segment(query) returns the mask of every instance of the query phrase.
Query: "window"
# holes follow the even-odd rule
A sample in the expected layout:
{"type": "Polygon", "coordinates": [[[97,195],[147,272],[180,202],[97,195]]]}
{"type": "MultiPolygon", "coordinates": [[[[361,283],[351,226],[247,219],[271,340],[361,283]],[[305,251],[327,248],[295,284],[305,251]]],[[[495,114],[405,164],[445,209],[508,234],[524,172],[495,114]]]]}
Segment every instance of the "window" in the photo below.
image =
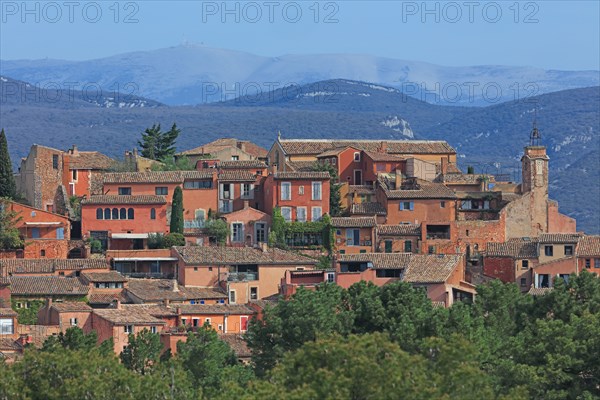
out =
{"type": "Polygon", "coordinates": [[[258,300],[258,288],[256,287],[250,287],[250,300],[258,300]]]}
{"type": "Polygon", "coordinates": [[[0,319],[0,335],[12,335],[14,332],[14,328],[13,319],[11,318],[8,318],[4,319],[0,319]]]}
{"type": "Polygon", "coordinates": [[[128,216],[127,214],[128,219],[132,219],[133,221],[134,217],[134,210],[133,208],[129,208],[128,211],[128,216]]]}
{"type": "Polygon", "coordinates": [[[58,169],[59,157],[58,155],[53,155],[52,158],[53,169],[58,169]]]}
{"type": "Polygon", "coordinates": [[[124,332],[128,334],[133,334],[134,330],[134,326],[132,325],[125,325],[124,328],[124,332]]]}
{"type": "Polygon", "coordinates": [[[57,228],[56,233],[56,238],[59,239],[64,239],[64,228],[60,227],[61,228],[57,228]]]}
{"type": "Polygon", "coordinates": [[[114,220],[118,220],[119,218],[119,210],[117,208],[113,208],[112,211],[112,219],[114,220]]]}
{"type": "Polygon", "coordinates": [[[157,327],[155,326],[151,326],[150,331],[151,333],[156,334],[157,332],[157,327]]]}
{"type": "Polygon", "coordinates": [[[307,218],[306,215],[307,211],[306,207],[298,207],[296,211],[297,215],[297,221],[302,222],[306,222],[307,218]]]}
{"type": "Polygon", "coordinates": [[[565,245],[564,248],[564,255],[567,256],[573,255],[573,246],[571,245],[565,245]]]}
{"type": "Polygon", "coordinates": [[[150,213],[150,219],[155,220],[156,218],[156,210],[155,208],[151,208],[150,213]]]}
{"type": "Polygon", "coordinates": [[[312,200],[322,200],[322,182],[312,182],[312,200]]]}
{"type": "Polygon", "coordinates": [[[37,239],[35,238],[40,238],[40,229],[36,227],[32,227],[34,228],[31,228],[31,238],[37,239]]]}
{"type": "Polygon", "coordinates": [[[40,257],[45,257],[46,255],[46,250],[42,250],[44,249],[40,250],[40,257]]]}
{"type": "Polygon", "coordinates": [[[591,266],[591,259],[585,259],[585,266],[586,268],[590,268],[591,266]]]}
{"type": "Polygon", "coordinates": [[[263,243],[267,242],[267,232],[266,223],[257,223],[259,222],[255,223],[255,238],[256,242],[263,243]]]}
{"type": "Polygon", "coordinates": [[[127,210],[125,208],[121,208],[119,212],[120,219],[124,220],[127,219],[127,210]]]}
{"type": "Polygon", "coordinates": [[[383,163],[377,163],[376,166],[376,171],[379,172],[385,171],[385,167],[387,166],[383,163]]]}
{"type": "Polygon", "coordinates": [[[520,281],[520,285],[521,287],[525,287],[526,285],[526,278],[521,278],[520,281]]]}
{"type": "Polygon", "coordinates": [[[404,252],[409,253],[413,252],[412,251],[412,241],[410,240],[406,240],[404,243],[404,252]]]}
{"type": "Polygon", "coordinates": [[[467,238],[469,235],[469,231],[467,228],[466,233],[467,238]]]}
{"type": "Polygon", "coordinates": [[[335,273],[331,272],[328,272],[326,278],[327,278],[327,282],[331,283],[335,282],[335,273]]]}
{"type": "Polygon", "coordinates": [[[566,284],[570,283],[569,282],[569,274],[560,274],[559,273],[558,278],[563,280],[565,283],[566,284]]]}
{"type": "Polygon", "coordinates": [[[376,277],[379,278],[400,278],[402,275],[402,269],[377,269],[376,272],[376,277]]]}
{"type": "Polygon", "coordinates": [[[102,220],[103,218],[103,212],[102,208],[97,208],[96,213],[96,219],[98,220],[102,220]]]}
{"type": "Polygon", "coordinates": [[[241,195],[243,199],[253,199],[254,197],[253,185],[252,184],[244,183],[241,185],[242,189],[242,195],[241,195]]]}
{"type": "Polygon", "coordinates": [[[69,322],[70,326],[78,326],[78,322],[77,318],[70,318],[69,322]]]}
{"type": "Polygon", "coordinates": [[[320,207],[312,207],[312,220],[313,222],[320,221],[322,217],[322,208],[320,207]]]}
{"type": "Polygon", "coordinates": [[[131,187],[119,187],[118,190],[118,194],[121,195],[131,195],[131,187]]]}
{"type": "Polygon", "coordinates": [[[184,326],[187,324],[187,319],[185,318],[181,318],[181,325],[185,325],[184,326]]]}
{"type": "Polygon", "coordinates": [[[445,208],[446,204],[445,205],[445,201],[440,201],[440,208],[445,208]]]}
{"type": "Polygon", "coordinates": [[[106,220],[110,220],[111,218],[111,210],[109,208],[105,208],[104,211],[104,219],[106,220]]]}
{"type": "Polygon", "coordinates": [[[238,161],[239,160],[239,156],[237,155],[232,155],[232,158],[230,158],[234,161],[238,161]]]}
{"type": "Polygon", "coordinates": [[[212,181],[185,181],[184,184],[184,189],[211,189],[212,187],[212,181]]]}
{"type": "Polygon", "coordinates": [[[332,158],[331,161],[332,165],[336,165],[337,163],[337,158],[332,158]]]}
{"type": "Polygon", "coordinates": [[[158,195],[164,195],[164,196],[168,195],[168,187],[156,187],[155,190],[155,194],[158,195]]]}
{"type": "Polygon", "coordinates": [[[243,224],[241,223],[232,223],[231,226],[231,241],[234,242],[243,242],[243,224]]]}
{"type": "Polygon", "coordinates": [[[550,275],[548,274],[539,274],[541,275],[537,275],[538,283],[537,287],[540,288],[546,288],[550,287],[550,275]]]}
{"type": "Polygon", "coordinates": [[[354,161],[356,162],[360,162],[360,152],[355,152],[354,155],[354,161]]]}
{"type": "Polygon", "coordinates": [[[304,195],[304,186],[299,186],[299,195],[304,195]]]}
{"type": "Polygon", "coordinates": [[[428,246],[428,254],[435,254],[435,247],[433,246],[428,246]]]}
{"type": "Polygon", "coordinates": [[[521,267],[523,270],[527,270],[529,267],[529,261],[527,260],[522,260],[522,267],[521,267]]]}
{"type": "Polygon", "coordinates": [[[386,240],[384,243],[384,252],[387,253],[392,253],[392,248],[393,242],[390,240],[386,240]]]}
{"type": "Polygon", "coordinates": [[[400,211],[407,210],[414,210],[414,202],[410,201],[399,202],[399,209],[400,211]]]}
{"type": "Polygon", "coordinates": [[[281,213],[283,217],[286,222],[291,222],[291,208],[289,207],[282,207],[281,209],[281,213]]]}
{"type": "Polygon", "coordinates": [[[194,327],[198,327],[199,325],[199,319],[197,318],[193,318],[192,321],[192,326],[194,327]]]}
{"type": "Polygon", "coordinates": [[[358,229],[346,229],[346,245],[349,246],[359,246],[360,244],[360,230],[358,229]]]}
{"type": "Polygon", "coordinates": [[[223,324],[218,324],[218,329],[219,331],[223,331],[223,324]]]}
{"type": "Polygon", "coordinates": [[[600,258],[596,258],[595,260],[594,258],[594,268],[600,268],[600,258]]]}
{"type": "Polygon", "coordinates": [[[231,304],[235,304],[236,302],[236,291],[234,290],[230,290],[229,295],[229,303],[231,304]]]}
{"type": "Polygon", "coordinates": [[[281,200],[291,200],[291,183],[289,182],[282,182],[281,185],[281,200]]]}
{"type": "Polygon", "coordinates": [[[551,245],[546,245],[544,250],[545,256],[549,257],[553,256],[553,246],[551,245]]]}

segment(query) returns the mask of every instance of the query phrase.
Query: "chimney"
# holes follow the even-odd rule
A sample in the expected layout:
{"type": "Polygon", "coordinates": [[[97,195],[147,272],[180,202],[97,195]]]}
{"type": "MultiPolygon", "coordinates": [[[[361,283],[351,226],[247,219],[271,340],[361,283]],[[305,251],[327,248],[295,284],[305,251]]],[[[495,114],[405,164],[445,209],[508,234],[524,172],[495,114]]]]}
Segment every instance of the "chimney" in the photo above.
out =
{"type": "Polygon", "coordinates": [[[268,244],[264,242],[262,243],[261,244],[261,249],[263,253],[266,253],[268,250],[268,244]]]}
{"type": "Polygon", "coordinates": [[[244,200],[243,207],[244,209],[248,209],[249,207],[249,200],[244,200]]]}
{"type": "Polygon", "coordinates": [[[179,292],[178,283],[176,279],[171,280],[173,281],[173,286],[172,291],[175,292],[179,292]]]}
{"type": "Polygon", "coordinates": [[[73,155],[77,155],[78,153],[78,149],[76,145],[74,144],[73,143],[72,147],[69,152],[73,155]]]}
{"type": "Polygon", "coordinates": [[[117,310],[121,310],[122,308],[120,299],[117,299],[116,302],[116,308],[117,310]]]}
{"type": "Polygon", "coordinates": [[[138,153],[138,149],[136,148],[134,148],[133,151],[133,155],[137,157],[138,153]]]}
{"type": "Polygon", "coordinates": [[[382,141],[380,144],[378,151],[381,153],[387,153],[387,143],[386,141],[382,141]]]}
{"type": "Polygon", "coordinates": [[[245,151],[246,147],[246,143],[243,141],[238,141],[237,144],[237,148],[238,148],[243,151],[245,151]]]}
{"type": "Polygon", "coordinates": [[[170,303],[170,300],[167,298],[165,298],[163,302],[163,303],[165,307],[169,307],[170,303]]]}
{"type": "Polygon", "coordinates": [[[176,309],[177,315],[181,315],[182,313],[181,307],[178,305],[176,309]]]}
{"type": "Polygon", "coordinates": [[[396,171],[395,178],[395,190],[399,190],[401,188],[402,182],[402,177],[401,173],[398,172],[400,171],[396,171]]]}
{"type": "Polygon", "coordinates": [[[441,172],[444,176],[445,175],[447,174],[448,166],[448,161],[447,157],[443,157],[441,160],[441,172]]]}

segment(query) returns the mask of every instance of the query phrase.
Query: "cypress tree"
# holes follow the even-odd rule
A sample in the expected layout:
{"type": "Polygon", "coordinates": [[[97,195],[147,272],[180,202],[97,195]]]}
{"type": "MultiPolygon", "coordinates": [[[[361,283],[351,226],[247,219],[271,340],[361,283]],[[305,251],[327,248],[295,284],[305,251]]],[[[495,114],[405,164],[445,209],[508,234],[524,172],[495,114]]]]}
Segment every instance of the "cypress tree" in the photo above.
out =
{"type": "Polygon", "coordinates": [[[8,150],[8,146],[4,128],[0,132],[0,197],[5,197],[14,199],[16,195],[16,186],[13,173],[12,164],[8,150]]]}
{"type": "Polygon", "coordinates": [[[177,186],[174,191],[172,205],[170,227],[170,233],[178,233],[183,234],[184,221],[183,220],[183,193],[181,187],[177,186]]]}

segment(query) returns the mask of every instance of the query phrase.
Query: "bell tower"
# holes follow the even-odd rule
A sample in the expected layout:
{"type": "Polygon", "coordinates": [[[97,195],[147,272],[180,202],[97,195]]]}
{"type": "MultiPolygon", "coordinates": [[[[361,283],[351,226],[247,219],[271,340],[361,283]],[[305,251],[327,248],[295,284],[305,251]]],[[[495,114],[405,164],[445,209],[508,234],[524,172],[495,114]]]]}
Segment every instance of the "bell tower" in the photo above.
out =
{"type": "Polygon", "coordinates": [[[529,145],[525,147],[523,157],[521,158],[522,168],[522,179],[521,194],[529,196],[530,215],[532,235],[547,232],[548,224],[548,172],[549,158],[546,152],[546,147],[541,144],[541,135],[534,119],[533,128],[530,135],[530,141],[529,145]]]}

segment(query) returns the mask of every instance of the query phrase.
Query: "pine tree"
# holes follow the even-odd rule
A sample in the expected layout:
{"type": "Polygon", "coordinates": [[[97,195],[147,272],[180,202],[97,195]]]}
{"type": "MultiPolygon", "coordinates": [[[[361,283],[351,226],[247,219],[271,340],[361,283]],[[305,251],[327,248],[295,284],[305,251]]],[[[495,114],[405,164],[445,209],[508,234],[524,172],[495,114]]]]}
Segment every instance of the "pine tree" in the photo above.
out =
{"type": "Polygon", "coordinates": [[[153,124],[152,128],[147,128],[142,135],[142,139],[138,141],[138,145],[142,148],[142,156],[155,160],[163,161],[167,162],[172,161],[172,158],[175,153],[175,143],[181,131],[174,123],[169,131],[162,133],[160,124],[153,124]]]}
{"type": "Polygon", "coordinates": [[[16,195],[16,186],[13,174],[12,164],[8,150],[8,146],[4,128],[0,132],[0,197],[4,197],[14,199],[16,195]]]}
{"type": "Polygon", "coordinates": [[[175,189],[173,196],[171,216],[170,227],[170,233],[176,233],[183,234],[183,228],[184,224],[183,217],[183,193],[181,187],[177,186],[175,189]]]}

